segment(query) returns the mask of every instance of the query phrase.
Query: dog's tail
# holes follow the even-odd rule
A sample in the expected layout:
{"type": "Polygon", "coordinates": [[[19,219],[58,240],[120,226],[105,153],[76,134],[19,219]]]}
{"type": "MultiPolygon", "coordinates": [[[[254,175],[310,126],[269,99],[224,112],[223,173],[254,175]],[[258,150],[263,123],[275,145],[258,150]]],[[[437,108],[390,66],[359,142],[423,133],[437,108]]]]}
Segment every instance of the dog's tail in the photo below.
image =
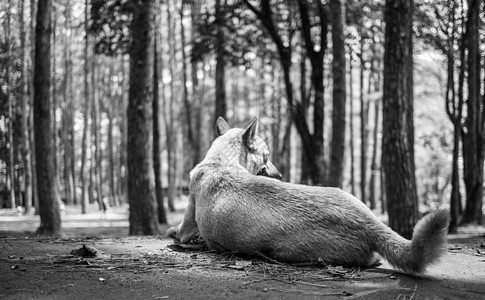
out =
{"type": "Polygon", "coordinates": [[[441,209],[427,215],[418,222],[414,229],[412,241],[405,239],[387,227],[385,232],[378,237],[377,248],[377,252],[388,260],[391,265],[405,272],[415,274],[419,274],[424,272],[427,266],[437,261],[443,253],[445,249],[446,236],[449,219],[449,212],[445,209],[441,209]]]}

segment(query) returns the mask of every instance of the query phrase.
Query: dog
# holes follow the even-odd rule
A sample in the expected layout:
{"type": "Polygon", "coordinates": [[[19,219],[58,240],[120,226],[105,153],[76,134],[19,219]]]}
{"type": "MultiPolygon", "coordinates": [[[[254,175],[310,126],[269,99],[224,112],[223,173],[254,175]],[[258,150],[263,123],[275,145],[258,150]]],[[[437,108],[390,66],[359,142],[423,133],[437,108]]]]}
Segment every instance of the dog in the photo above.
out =
{"type": "Polygon", "coordinates": [[[168,230],[167,235],[183,245],[199,234],[209,248],[218,252],[234,251],[261,257],[275,262],[297,264],[321,262],[333,265],[371,267],[379,263],[382,256],[394,267],[407,273],[414,274],[422,273],[443,254],[449,217],[449,211],[440,209],[422,218],[415,226],[412,240],[405,239],[375,217],[371,210],[357,198],[337,188],[309,186],[278,181],[282,176],[270,161],[268,147],[257,134],[258,120],[253,121],[246,129],[232,128],[220,117],[216,123],[218,136],[213,143],[203,161],[190,172],[189,201],[182,223],[168,230]]]}

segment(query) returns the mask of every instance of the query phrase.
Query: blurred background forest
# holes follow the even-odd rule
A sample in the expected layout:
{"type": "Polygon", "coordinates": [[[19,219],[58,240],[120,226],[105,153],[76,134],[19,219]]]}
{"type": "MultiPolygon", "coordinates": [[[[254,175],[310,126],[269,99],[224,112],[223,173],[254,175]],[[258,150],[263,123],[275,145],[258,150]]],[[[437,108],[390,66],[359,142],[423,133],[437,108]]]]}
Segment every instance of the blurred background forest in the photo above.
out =
{"type": "MultiPolygon", "coordinates": [[[[232,126],[244,126],[259,116],[260,134],[269,146],[273,161],[283,175],[283,180],[296,183],[338,186],[359,198],[376,212],[386,213],[386,195],[383,182],[393,176],[382,171],[384,53],[385,43],[384,1],[230,0],[162,0],[152,4],[153,44],[154,57],[152,61],[153,98],[150,108],[153,114],[153,131],[149,134],[153,145],[153,184],[155,188],[159,222],[166,222],[165,210],[174,211],[174,201],[187,191],[189,172],[203,157],[214,138],[215,119],[222,115],[232,126]],[[339,11],[344,13],[342,18],[337,18],[339,11]]],[[[76,205],[84,214],[89,203],[112,206],[128,203],[128,151],[130,76],[130,49],[136,36],[133,21],[138,1],[118,0],[71,1],[67,0],[4,0],[0,5],[0,209],[20,206],[26,214],[39,213],[38,178],[34,136],[34,73],[37,15],[40,4],[51,5],[50,31],[47,42],[50,46],[49,59],[50,139],[54,153],[51,172],[54,179],[56,196],[65,205],[76,205]]],[[[463,223],[482,223],[483,154],[485,86],[485,15],[482,1],[415,0],[411,26],[413,35],[414,117],[414,153],[416,184],[420,213],[455,202],[455,229],[469,202],[473,202],[474,212],[463,223]],[[467,170],[467,163],[479,169],[472,176],[467,170]],[[472,142],[467,136],[473,127],[478,131],[472,142]]]]}

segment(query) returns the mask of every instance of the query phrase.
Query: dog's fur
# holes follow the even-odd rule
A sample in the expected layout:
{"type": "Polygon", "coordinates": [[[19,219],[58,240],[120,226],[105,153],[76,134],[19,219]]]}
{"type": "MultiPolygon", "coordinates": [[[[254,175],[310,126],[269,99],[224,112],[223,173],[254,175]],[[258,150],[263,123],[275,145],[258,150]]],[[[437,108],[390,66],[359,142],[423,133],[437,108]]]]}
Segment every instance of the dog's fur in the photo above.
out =
{"type": "Polygon", "coordinates": [[[426,267],[441,257],[446,239],[446,229],[449,222],[448,210],[438,210],[421,219],[415,227],[412,241],[405,239],[377,219],[370,209],[355,197],[337,188],[317,187],[287,183],[271,178],[255,175],[260,174],[279,178],[280,174],[268,160],[269,154],[266,144],[256,135],[258,122],[254,121],[246,129],[230,128],[223,119],[219,118],[216,125],[219,136],[213,143],[204,160],[190,172],[190,198],[183,222],[177,227],[170,228],[166,234],[183,243],[188,243],[198,232],[210,248],[220,252],[236,251],[264,257],[281,262],[296,263],[321,262],[345,266],[373,266],[379,257],[376,252],[385,258],[395,267],[406,272],[417,274],[424,272],[426,267]]]}

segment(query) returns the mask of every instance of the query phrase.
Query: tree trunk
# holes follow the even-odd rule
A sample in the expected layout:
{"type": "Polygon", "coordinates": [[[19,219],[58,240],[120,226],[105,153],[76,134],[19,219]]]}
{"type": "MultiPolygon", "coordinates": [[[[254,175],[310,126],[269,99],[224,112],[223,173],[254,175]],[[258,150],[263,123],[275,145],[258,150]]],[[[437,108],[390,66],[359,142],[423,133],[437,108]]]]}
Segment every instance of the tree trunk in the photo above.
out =
{"type": "MultiPolygon", "coordinates": [[[[312,93],[307,93],[307,86],[306,82],[307,77],[306,66],[307,56],[302,53],[302,57],[300,63],[300,95],[302,106],[301,104],[301,109],[300,113],[302,118],[307,119],[309,106],[310,106],[310,97],[307,95],[312,93]]],[[[302,148],[302,143],[299,143],[298,148],[301,159],[301,169],[300,184],[309,184],[310,179],[310,165],[307,156],[305,152],[302,148]]]]}
{"type": "MultiPolygon", "coordinates": [[[[160,63],[158,47],[159,43],[159,34],[158,30],[155,30],[154,45],[154,59],[153,94],[153,101],[152,105],[153,113],[153,157],[154,167],[155,189],[156,200],[158,207],[158,220],[159,224],[167,224],[167,219],[163,197],[162,173],[161,156],[162,149],[161,144],[160,124],[161,126],[160,117],[160,101],[158,83],[159,85],[159,65],[160,63]]],[[[156,24],[159,24],[159,14],[157,10],[156,17],[156,24]]]]}
{"type": "Polygon", "coordinates": [[[92,188],[94,199],[98,204],[99,209],[103,210],[102,196],[103,198],[102,179],[100,137],[100,126],[99,91],[97,88],[96,81],[101,79],[99,73],[100,65],[98,64],[95,56],[93,56],[92,63],[91,77],[92,107],[91,111],[92,125],[92,139],[93,141],[91,167],[92,173],[92,188]]]}
{"type": "MultiPolygon", "coordinates": [[[[272,115],[273,121],[271,125],[271,133],[272,137],[271,146],[271,157],[272,161],[278,166],[278,170],[283,171],[279,167],[282,162],[282,156],[280,152],[280,140],[282,125],[282,121],[281,102],[277,97],[275,91],[276,88],[272,89],[271,98],[271,103],[272,115]]],[[[271,65],[271,70],[270,74],[271,78],[270,82],[274,82],[276,87],[280,87],[278,86],[279,81],[275,76],[274,68],[271,65]]]]}
{"type": "MultiPolygon", "coordinates": [[[[35,210],[35,215],[39,215],[39,204],[38,191],[37,187],[38,185],[37,180],[35,146],[34,119],[34,114],[33,110],[34,104],[34,75],[33,66],[30,69],[30,79],[29,86],[31,91],[29,100],[31,109],[29,116],[30,135],[31,157],[32,187],[32,192],[33,202],[35,210]]],[[[36,17],[35,0],[30,0],[30,7],[31,8],[30,15],[30,29],[31,35],[30,39],[31,47],[30,55],[32,66],[35,61],[35,49],[34,45],[35,41],[35,22],[36,17]]]]}
{"type": "Polygon", "coordinates": [[[458,228],[459,210],[459,204],[461,201],[460,184],[459,167],[458,163],[459,159],[460,143],[460,132],[455,126],[454,133],[454,138],[452,160],[452,186],[450,202],[450,216],[449,233],[456,233],[458,228]]]}
{"type": "Polygon", "coordinates": [[[377,162],[378,137],[379,127],[380,102],[380,99],[374,99],[374,124],[373,139],[373,143],[371,163],[371,172],[369,186],[369,200],[371,209],[375,209],[377,201],[376,200],[377,196],[376,189],[376,183],[379,172],[379,168],[377,162]]]}
{"type": "Polygon", "coordinates": [[[345,149],[346,111],[346,70],[345,43],[344,27],[345,21],[345,8],[342,0],[330,0],[330,8],[332,19],[332,44],[333,62],[332,66],[333,80],[333,104],[332,127],[332,139],[330,152],[330,170],[327,185],[342,188],[343,181],[345,149]]]}
{"type": "Polygon", "coordinates": [[[62,168],[63,172],[62,176],[64,187],[64,193],[63,195],[67,205],[73,205],[72,198],[72,187],[70,183],[70,175],[69,173],[70,169],[69,165],[70,161],[69,155],[69,138],[68,125],[70,116],[69,115],[70,113],[67,108],[69,100],[68,97],[68,66],[66,48],[64,50],[64,75],[62,83],[63,92],[63,96],[61,125],[60,132],[61,132],[62,158],[63,165],[62,168]]]}
{"type": "Polygon", "coordinates": [[[11,60],[12,55],[11,51],[12,47],[12,40],[10,28],[11,10],[11,0],[8,0],[6,18],[7,18],[6,23],[7,48],[6,67],[6,75],[5,73],[6,81],[6,93],[8,104],[8,172],[8,177],[10,197],[10,208],[16,208],[15,189],[15,169],[14,152],[13,129],[14,116],[13,107],[13,101],[11,84],[11,65],[14,63],[11,60]]]}
{"type": "MultiPolygon", "coordinates": [[[[114,124],[116,105],[111,105],[106,108],[106,111],[108,119],[108,154],[109,164],[108,168],[110,204],[112,206],[117,206],[118,202],[116,190],[116,183],[117,179],[116,174],[116,164],[114,154],[114,124]]],[[[114,71],[113,67],[114,63],[114,59],[110,57],[109,78],[109,97],[115,100],[117,104],[119,100],[117,94],[113,93],[112,84],[112,79],[114,75],[114,71]]]]}
{"type": "MultiPolygon", "coordinates": [[[[202,111],[202,107],[199,103],[202,101],[199,93],[198,64],[197,60],[191,60],[191,68],[192,90],[192,105],[194,114],[194,118],[193,131],[194,129],[193,152],[192,150],[193,156],[192,161],[194,166],[200,162],[202,153],[201,146],[202,148],[201,141],[202,111]]],[[[201,3],[197,1],[193,1],[191,8],[191,20],[192,24],[191,35],[191,52],[196,51],[196,36],[197,24],[200,17],[201,7],[201,3]]]]}
{"type": "Polygon", "coordinates": [[[167,5],[168,33],[169,55],[169,70],[171,79],[170,82],[170,100],[168,101],[167,116],[165,119],[167,144],[168,176],[168,184],[167,205],[170,212],[175,211],[174,203],[176,188],[176,148],[175,111],[174,105],[176,100],[174,83],[176,63],[175,60],[175,39],[174,35],[175,29],[175,24],[169,4],[167,5]]]}
{"type": "MultiPolygon", "coordinates": [[[[378,135],[379,109],[380,111],[379,103],[379,99],[374,99],[374,115],[373,138],[372,140],[373,142],[370,171],[371,171],[369,183],[369,195],[368,199],[370,209],[376,209],[376,192],[375,188],[377,168],[377,153],[378,135]]],[[[379,92],[379,88],[380,82],[375,78],[380,69],[376,69],[375,63],[380,59],[375,54],[377,51],[376,46],[375,31],[371,28],[372,34],[371,52],[370,63],[370,71],[368,77],[368,86],[367,93],[369,96],[373,93],[379,92]]],[[[365,146],[366,152],[368,147],[369,141],[368,137],[370,133],[369,129],[365,132],[366,138],[366,142],[365,146]]],[[[366,118],[369,119],[370,101],[367,105],[367,112],[366,118]]]]}
{"type": "Polygon", "coordinates": [[[153,126],[152,109],[153,95],[155,15],[155,0],[144,0],[134,4],[134,11],[131,31],[132,35],[132,46],[130,52],[130,78],[129,101],[127,113],[128,121],[128,143],[127,147],[128,163],[128,196],[130,207],[130,214],[129,219],[130,225],[129,234],[134,235],[151,235],[159,233],[157,207],[154,188],[155,184],[154,179],[152,134],[153,126]]]}
{"type": "MultiPolygon", "coordinates": [[[[449,20],[451,24],[451,35],[448,36],[447,47],[447,82],[445,98],[446,111],[453,125],[454,135],[452,161],[452,172],[451,181],[452,187],[450,199],[450,223],[448,229],[448,233],[456,233],[458,228],[458,221],[460,214],[461,195],[460,188],[459,160],[460,148],[460,137],[462,126],[463,96],[457,97],[455,87],[455,57],[454,53],[456,28],[456,20],[455,16],[456,10],[456,4],[454,1],[449,9],[449,20]]],[[[460,67],[460,73],[464,72],[464,45],[460,45],[460,59],[462,63],[460,67]]]]}
{"type": "MultiPolygon", "coordinates": [[[[64,185],[65,197],[67,204],[71,205],[75,203],[75,186],[74,177],[72,172],[73,168],[70,164],[73,162],[74,150],[72,146],[74,142],[73,129],[73,121],[75,113],[73,106],[73,102],[74,100],[72,90],[72,55],[71,46],[72,40],[69,32],[67,35],[65,42],[66,46],[64,49],[64,66],[63,91],[63,99],[62,130],[63,138],[62,142],[64,150],[63,156],[64,168],[63,167],[64,175],[64,185]]],[[[65,9],[65,28],[72,28],[71,15],[71,5],[67,2],[65,9]]]]}
{"type": "Polygon", "coordinates": [[[56,189],[54,163],[54,155],[52,143],[50,89],[50,54],[51,14],[52,3],[51,0],[39,0],[36,25],[35,59],[34,70],[34,128],[36,151],[36,168],[38,184],[39,208],[39,212],[41,220],[40,226],[37,231],[39,234],[52,235],[59,235],[61,232],[61,222],[59,208],[59,204],[56,189]]]}
{"type": "MultiPolygon", "coordinates": [[[[380,175],[380,182],[381,182],[380,186],[381,204],[381,213],[384,214],[387,212],[387,200],[385,190],[386,189],[385,182],[385,174],[383,168],[381,164],[380,175]]],[[[382,162],[382,158],[381,156],[381,160],[382,162]]]]}
{"type": "Polygon", "coordinates": [[[313,125],[314,131],[312,137],[314,152],[314,161],[307,162],[312,166],[312,180],[314,185],[323,185],[325,176],[324,143],[324,84],[323,80],[324,70],[324,56],[327,45],[328,17],[322,3],[316,2],[318,12],[320,32],[320,49],[317,51],[311,35],[311,26],[309,16],[308,0],[298,0],[302,24],[302,34],[304,38],[306,51],[311,64],[311,78],[314,91],[313,114],[313,125]]]}
{"type": "Polygon", "coordinates": [[[81,167],[80,172],[82,193],[81,198],[81,204],[82,214],[87,214],[88,198],[88,184],[86,176],[87,160],[88,138],[88,126],[90,111],[90,105],[89,76],[89,59],[88,55],[89,47],[89,34],[88,36],[89,29],[88,4],[88,0],[85,0],[85,22],[84,26],[85,32],[84,59],[84,87],[83,91],[84,103],[83,127],[82,142],[81,167]]]}
{"type": "MultiPolygon", "coordinates": [[[[52,78],[51,83],[52,93],[51,91],[52,103],[52,111],[51,113],[52,117],[51,121],[52,131],[53,148],[54,156],[53,155],[54,171],[55,171],[54,175],[56,187],[56,191],[59,195],[60,189],[59,191],[60,185],[59,170],[58,153],[61,151],[58,151],[58,135],[57,112],[57,82],[58,82],[56,70],[57,70],[57,42],[57,24],[58,18],[54,18],[51,20],[52,24],[52,32],[51,36],[52,40],[52,55],[51,74],[52,78]]],[[[54,16],[57,16],[57,10],[55,4],[52,7],[52,12],[54,16]]]]}
{"type": "Polygon", "coordinates": [[[353,68],[352,64],[353,60],[353,55],[352,48],[353,47],[349,46],[349,103],[350,101],[349,110],[350,110],[349,117],[349,144],[350,152],[350,179],[351,193],[356,196],[355,183],[355,168],[354,133],[354,127],[353,123],[354,117],[353,92],[353,68]]]}
{"type": "Polygon", "coordinates": [[[468,88],[467,113],[464,125],[466,129],[463,140],[464,177],[467,199],[465,208],[461,222],[463,224],[469,224],[473,223],[482,224],[483,218],[482,207],[483,199],[483,178],[484,156],[483,141],[484,143],[484,129],[483,102],[480,95],[480,41],[479,28],[480,20],[479,16],[480,8],[480,1],[476,0],[468,0],[468,16],[466,32],[467,32],[466,42],[468,50],[468,88]]]}
{"type": "Polygon", "coordinates": [[[359,93],[360,97],[360,135],[361,139],[360,148],[361,159],[360,170],[360,181],[361,199],[360,199],[363,203],[367,203],[366,192],[366,183],[367,159],[366,146],[367,142],[366,129],[367,116],[366,111],[366,105],[364,97],[364,78],[365,62],[363,58],[364,44],[364,39],[362,31],[360,34],[360,51],[359,55],[360,59],[360,74],[359,72],[360,89],[359,93]]]}
{"type": "Polygon", "coordinates": [[[23,143],[22,152],[22,157],[24,169],[24,200],[25,214],[29,214],[32,206],[32,179],[31,156],[29,121],[29,117],[31,113],[31,107],[29,106],[28,87],[28,68],[26,48],[26,35],[25,20],[24,16],[25,12],[25,0],[21,0],[21,6],[19,15],[21,52],[20,56],[21,62],[21,107],[22,111],[21,130],[23,143]]]}
{"type": "Polygon", "coordinates": [[[198,162],[192,160],[194,157],[195,144],[193,123],[194,123],[193,114],[193,110],[192,105],[194,102],[194,97],[192,97],[192,100],[189,100],[188,79],[188,71],[187,56],[185,48],[186,48],[184,18],[184,2],[180,9],[180,32],[182,59],[182,71],[183,79],[182,83],[183,91],[183,100],[185,111],[185,117],[186,121],[183,127],[185,128],[184,134],[190,147],[185,147],[185,153],[189,153],[188,168],[190,169],[195,166],[198,162]]]}
{"type": "MultiPolygon", "coordinates": [[[[76,168],[75,163],[76,165],[75,144],[76,146],[75,137],[74,124],[75,116],[73,83],[73,66],[72,51],[71,47],[72,39],[71,33],[69,33],[68,40],[68,46],[67,69],[69,70],[67,80],[68,78],[68,97],[70,100],[67,105],[67,109],[69,116],[67,123],[67,128],[68,142],[67,140],[68,156],[69,162],[67,163],[68,169],[67,175],[71,191],[71,200],[73,204],[77,204],[76,181],[76,174],[75,172],[76,168]]],[[[68,21],[67,23],[70,29],[72,26],[72,8],[70,3],[66,5],[67,14],[66,18],[68,21]]]]}
{"type": "Polygon", "coordinates": [[[120,149],[119,154],[119,182],[119,192],[122,197],[126,202],[128,181],[127,176],[127,120],[126,113],[128,105],[128,98],[126,95],[128,94],[129,84],[128,80],[129,74],[129,57],[124,55],[121,59],[121,65],[122,77],[121,88],[122,92],[121,96],[120,115],[121,123],[119,127],[120,129],[120,136],[121,136],[119,148],[120,149]]]}
{"type": "Polygon", "coordinates": [[[411,238],[418,214],[418,203],[416,185],[414,156],[413,101],[413,74],[412,29],[413,1],[403,0],[386,0],[384,19],[386,24],[385,35],[383,113],[383,132],[382,161],[385,177],[385,187],[390,227],[406,238],[411,238]]]}
{"type": "MultiPolygon", "coordinates": [[[[224,11],[221,5],[221,0],[216,0],[215,9],[215,21],[217,28],[215,47],[216,49],[216,61],[215,82],[215,86],[216,92],[214,121],[211,123],[215,125],[215,120],[219,117],[226,119],[227,108],[225,86],[225,58],[224,41],[225,37],[224,30],[224,11]]],[[[213,126],[213,127],[215,131],[215,126],[213,126]]]]}

